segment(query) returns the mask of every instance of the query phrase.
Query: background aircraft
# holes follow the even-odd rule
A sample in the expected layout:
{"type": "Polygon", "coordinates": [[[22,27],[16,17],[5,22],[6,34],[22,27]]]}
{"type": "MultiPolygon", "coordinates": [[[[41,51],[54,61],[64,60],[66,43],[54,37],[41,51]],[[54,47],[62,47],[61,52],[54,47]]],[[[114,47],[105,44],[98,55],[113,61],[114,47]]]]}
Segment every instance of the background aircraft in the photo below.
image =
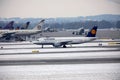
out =
{"type": "Polygon", "coordinates": [[[45,32],[57,32],[57,29],[48,27],[47,27],[41,31],[45,32]]]}
{"type": "Polygon", "coordinates": [[[26,24],[22,25],[21,29],[28,29],[30,22],[28,22],[30,21],[26,22],[26,24]]]}
{"type": "Polygon", "coordinates": [[[1,30],[12,30],[17,29],[15,30],[24,29],[28,29],[30,22],[29,21],[24,24],[20,27],[19,26],[15,28],[13,27],[14,21],[10,21],[5,27],[1,28],[1,30]]]}
{"type": "Polygon", "coordinates": [[[14,21],[10,21],[7,25],[6,23],[6,26],[2,28],[1,27],[0,34],[0,41],[3,41],[5,38],[6,40],[10,39],[10,36],[16,32],[12,31],[13,28],[14,30],[13,23],[14,25],[14,21]]]}
{"type": "MultiPolygon", "coordinates": [[[[6,29],[8,30],[4,29],[6,30],[0,30],[0,41],[11,40],[9,39],[15,38],[20,39],[21,36],[29,36],[35,34],[43,32],[41,30],[43,24],[45,20],[41,20],[38,24],[38,25],[34,27],[34,28],[30,30],[31,29],[27,30],[29,29],[24,29],[20,30],[22,29],[14,30],[10,30],[6,29]],[[9,38],[8,39],[8,37],[9,37],[9,38]]],[[[8,28],[11,28],[12,27],[14,22],[13,21],[11,22],[5,26],[8,28]]],[[[27,25],[28,28],[29,23],[25,24],[27,25]]]]}
{"type": "Polygon", "coordinates": [[[73,31],[72,34],[75,35],[83,35],[85,32],[84,28],[82,27],[78,29],[73,31]]]}
{"type": "Polygon", "coordinates": [[[42,45],[42,49],[43,47],[43,45],[53,45],[55,47],[59,47],[63,46],[61,47],[66,48],[66,45],[71,44],[79,44],[92,41],[96,39],[97,26],[94,26],[88,33],[86,37],[56,37],[58,38],[44,37],[40,38],[36,41],[33,41],[33,44],[42,45]]]}
{"type": "Polygon", "coordinates": [[[8,29],[6,30],[11,30],[15,28],[13,26],[14,22],[15,21],[10,21],[6,26],[2,28],[3,30],[8,29]]]}

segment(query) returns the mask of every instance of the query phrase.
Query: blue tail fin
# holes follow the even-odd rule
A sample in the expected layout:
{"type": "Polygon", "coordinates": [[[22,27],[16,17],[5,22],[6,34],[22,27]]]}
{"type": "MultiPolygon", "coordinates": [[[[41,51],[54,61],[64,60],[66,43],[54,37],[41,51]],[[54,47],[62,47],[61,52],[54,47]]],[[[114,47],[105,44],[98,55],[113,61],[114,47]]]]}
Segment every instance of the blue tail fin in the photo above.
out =
{"type": "Polygon", "coordinates": [[[25,23],[21,28],[22,29],[28,29],[28,27],[30,23],[29,21],[25,23]]]}
{"type": "Polygon", "coordinates": [[[13,25],[14,23],[14,21],[12,21],[8,23],[3,29],[14,29],[13,25]]]}
{"type": "Polygon", "coordinates": [[[26,25],[26,29],[28,29],[28,27],[30,23],[31,22],[27,22],[26,25]]]}
{"type": "Polygon", "coordinates": [[[94,26],[88,33],[86,37],[96,37],[97,27],[98,26],[94,26]]]}

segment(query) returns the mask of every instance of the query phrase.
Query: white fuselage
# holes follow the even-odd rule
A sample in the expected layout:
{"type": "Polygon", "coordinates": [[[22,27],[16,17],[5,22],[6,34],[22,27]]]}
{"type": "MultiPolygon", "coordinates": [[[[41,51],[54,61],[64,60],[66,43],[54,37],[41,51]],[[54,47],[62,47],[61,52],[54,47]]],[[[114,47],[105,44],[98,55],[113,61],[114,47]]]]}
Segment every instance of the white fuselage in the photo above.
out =
{"type": "Polygon", "coordinates": [[[67,44],[78,44],[87,42],[97,39],[94,37],[53,37],[55,38],[50,37],[46,38],[48,37],[42,37],[41,39],[40,37],[37,41],[33,41],[34,44],[43,45],[54,45],[52,46],[56,45],[63,46],[61,45],[60,44],[66,45],[67,44]]]}
{"type": "Polygon", "coordinates": [[[0,30],[0,34],[9,33],[13,33],[13,32],[17,35],[26,35],[33,34],[41,32],[41,30],[0,30]]]}

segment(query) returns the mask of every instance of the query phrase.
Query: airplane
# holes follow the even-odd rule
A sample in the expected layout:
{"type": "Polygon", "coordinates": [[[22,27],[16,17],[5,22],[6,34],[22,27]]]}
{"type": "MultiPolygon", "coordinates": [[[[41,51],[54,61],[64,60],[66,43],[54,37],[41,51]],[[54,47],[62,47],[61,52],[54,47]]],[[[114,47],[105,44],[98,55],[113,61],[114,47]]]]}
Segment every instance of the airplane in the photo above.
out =
{"type": "Polygon", "coordinates": [[[15,30],[19,30],[22,29],[20,30],[24,29],[28,29],[30,22],[29,21],[27,22],[20,27],[18,25],[15,29],[15,30]]]}
{"type": "MultiPolygon", "coordinates": [[[[5,41],[5,39],[8,40],[12,37],[14,37],[11,35],[16,33],[13,31],[14,27],[13,28],[14,21],[10,21],[5,27],[1,28],[0,33],[0,41],[3,41],[1,40],[5,41]]],[[[27,26],[27,23],[26,24],[27,26]]]]}
{"type": "Polygon", "coordinates": [[[7,29],[11,30],[15,28],[13,27],[14,21],[10,21],[3,29],[2,27],[3,30],[7,29]]]}
{"type": "Polygon", "coordinates": [[[3,40],[5,37],[6,39],[10,39],[10,36],[15,33],[12,31],[11,30],[14,29],[13,24],[14,24],[14,21],[11,21],[5,27],[1,28],[1,30],[0,30],[0,41],[3,40]],[[10,30],[10,31],[9,30],[10,30]],[[8,31],[9,31],[9,32],[8,31]]]}
{"type": "Polygon", "coordinates": [[[57,32],[57,30],[53,28],[47,27],[42,31],[45,32],[57,32]]]}
{"type": "Polygon", "coordinates": [[[43,32],[42,31],[42,27],[44,23],[45,20],[43,19],[37,24],[39,25],[36,25],[33,29],[29,30],[31,29],[27,30],[29,29],[25,30],[27,29],[19,30],[14,30],[16,31],[15,35],[21,36],[24,35],[22,36],[27,36],[39,33],[43,32]]]}
{"type": "MultiPolygon", "coordinates": [[[[15,21],[10,21],[6,26],[2,28],[1,26],[2,31],[3,30],[12,30],[15,28],[13,26],[14,22],[15,21]]],[[[28,27],[30,23],[29,21],[27,22],[23,25],[22,25],[21,29],[28,29],[28,27]]],[[[20,27],[16,27],[15,29],[17,30],[21,28],[20,27]]]]}
{"type": "MultiPolygon", "coordinates": [[[[9,37],[8,40],[9,40],[11,36],[12,39],[12,35],[13,36],[17,38],[21,36],[27,36],[39,33],[41,33],[41,29],[43,24],[45,20],[41,20],[38,24],[38,25],[34,27],[34,28],[30,30],[31,29],[27,30],[29,29],[16,30],[7,30],[9,29],[5,30],[0,30],[0,42],[1,40],[3,41],[7,38],[5,37],[9,37]]],[[[12,23],[7,25],[7,27],[9,27],[13,25],[13,21],[12,23]]]]}
{"type": "Polygon", "coordinates": [[[78,29],[73,31],[72,34],[75,35],[83,35],[81,34],[85,33],[85,31],[83,27],[82,27],[78,29]]]}
{"type": "Polygon", "coordinates": [[[53,47],[58,48],[56,47],[61,47],[66,48],[66,45],[71,44],[69,45],[74,44],[79,44],[89,42],[94,40],[98,38],[96,38],[97,26],[94,26],[88,33],[86,37],[58,37],[54,38],[50,37],[44,37],[37,39],[39,40],[33,41],[32,42],[33,44],[42,45],[42,49],[43,47],[43,45],[53,45],[53,47]]]}

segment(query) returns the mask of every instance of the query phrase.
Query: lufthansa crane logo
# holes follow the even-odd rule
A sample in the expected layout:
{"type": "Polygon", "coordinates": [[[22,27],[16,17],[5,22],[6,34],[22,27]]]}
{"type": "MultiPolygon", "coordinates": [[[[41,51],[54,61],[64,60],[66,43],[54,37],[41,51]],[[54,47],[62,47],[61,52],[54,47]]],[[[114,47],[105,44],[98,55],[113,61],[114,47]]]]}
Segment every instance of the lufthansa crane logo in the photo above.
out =
{"type": "Polygon", "coordinates": [[[93,29],[91,32],[91,34],[96,34],[96,30],[93,29]]]}

